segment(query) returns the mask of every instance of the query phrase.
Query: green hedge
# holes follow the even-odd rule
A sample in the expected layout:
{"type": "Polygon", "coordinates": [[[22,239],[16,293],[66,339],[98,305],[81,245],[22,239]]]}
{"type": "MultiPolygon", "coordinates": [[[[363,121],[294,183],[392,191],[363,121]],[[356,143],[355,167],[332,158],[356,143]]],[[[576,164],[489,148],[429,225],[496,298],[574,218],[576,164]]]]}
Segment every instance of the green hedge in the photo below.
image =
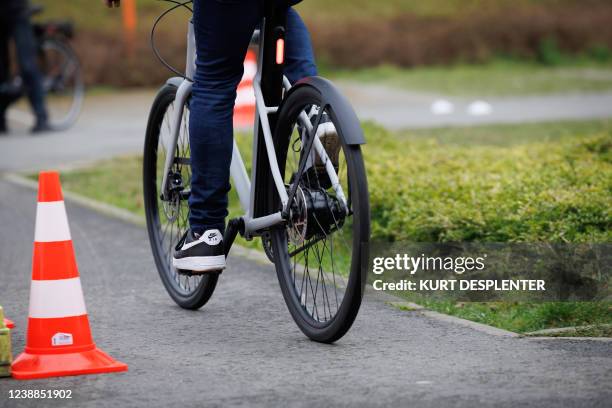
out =
{"type": "Polygon", "coordinates": [[[372,226],[373,238],[395,241],[400,240],[423,242],[464,241],[513,242],[553,241],[560,242],[607,242],[611,240],[612,176],[612,127],[608,122],[593,133],[550,141],[538,141],[506,146],[468,145],[441,142],[434,137],[427,138],[395,135],[377,126],[366,124],[367,144],[364,149],[367,165],[371,198],[372,226]]]}

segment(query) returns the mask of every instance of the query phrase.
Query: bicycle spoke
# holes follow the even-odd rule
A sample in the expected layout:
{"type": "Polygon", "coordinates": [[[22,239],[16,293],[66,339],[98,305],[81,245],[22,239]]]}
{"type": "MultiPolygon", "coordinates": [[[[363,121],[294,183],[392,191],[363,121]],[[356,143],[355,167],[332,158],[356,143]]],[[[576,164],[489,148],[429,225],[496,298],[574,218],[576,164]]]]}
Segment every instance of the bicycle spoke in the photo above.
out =
{"type": "MultiPolygon", "coordinates": [[[[327,292],[327,285],[325,281],[325,273],[322,268],[320,265],[320,268],[321,280],[323,295],[323,306],[325,311],[325,305],[327,301],[327,308],[331,317],[331,306],[329,302],[329,295],[327,292]]],[[[322,240],[323,248],[322,252],[324,253],[324,252],[326,248],[325,242],[326,244],[326,240],[322,240]]]]}

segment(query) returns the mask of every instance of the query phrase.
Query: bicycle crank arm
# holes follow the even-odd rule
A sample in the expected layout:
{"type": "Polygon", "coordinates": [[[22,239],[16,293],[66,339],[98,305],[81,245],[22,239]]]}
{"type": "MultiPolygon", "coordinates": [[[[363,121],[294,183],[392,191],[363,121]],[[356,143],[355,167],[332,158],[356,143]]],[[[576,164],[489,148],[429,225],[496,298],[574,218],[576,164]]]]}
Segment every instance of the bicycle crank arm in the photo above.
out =
{"type": "Polygon", "coordinates": [[[226,259],[232,246],[238,233],[244,234],[244,220],[241,218],[234,218],[229,221],[223,238],[224,246],[224,252],[226,259]]]}

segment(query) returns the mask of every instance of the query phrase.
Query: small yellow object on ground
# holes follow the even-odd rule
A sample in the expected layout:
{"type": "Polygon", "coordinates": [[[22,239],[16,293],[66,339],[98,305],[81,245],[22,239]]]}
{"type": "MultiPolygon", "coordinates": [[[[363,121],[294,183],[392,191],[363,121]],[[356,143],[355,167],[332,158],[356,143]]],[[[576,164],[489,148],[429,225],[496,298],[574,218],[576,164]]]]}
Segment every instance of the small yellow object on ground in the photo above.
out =
{"type": "Polygon", "coordinates": [[[0,377],[6,377],[11,375],[11,360],[12,362],[11,343],[10,330],[4,326],[4,315],[2,307],[0,305],[0,377]]]}

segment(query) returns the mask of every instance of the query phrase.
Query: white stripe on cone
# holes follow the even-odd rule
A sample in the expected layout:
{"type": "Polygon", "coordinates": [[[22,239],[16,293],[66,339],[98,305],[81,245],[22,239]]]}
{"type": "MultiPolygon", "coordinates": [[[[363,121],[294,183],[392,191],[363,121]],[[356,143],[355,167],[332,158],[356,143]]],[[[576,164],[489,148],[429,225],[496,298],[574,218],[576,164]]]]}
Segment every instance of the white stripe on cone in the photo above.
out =
{"type": "Polygon", "coordinates": [[[249,60],[245,60],[243,66],[244,67],[243,74],[241,81],[252,81],[254,78],[256,74],[257,70],[257,66],[256,62],[249,60]]]}
{"type": "Polygon", "coordinates": [[[235,106],[238,107],[246,105],[253,106],[255,105],[256,98],[255,97],[253,88],[250,86],[245,86],[237,89],[237,96],[235,102],[235,106]]]}
{"type": "Polygon", "coordinates": [[[80,278],[75,278],[56,280],[33,280],[31,283],[29,317],[34,318],[60,318],[78,316],[87,314],[80,279],[80,278]]]}
{"type": "Polygon", "coordinates": [[[49,242],[66,241],[71,239],[65,206],[63,201],[54,201],[52,202],[39,202],[37,206],[36,216],[35,239],[36,242],[49,242]]]}

